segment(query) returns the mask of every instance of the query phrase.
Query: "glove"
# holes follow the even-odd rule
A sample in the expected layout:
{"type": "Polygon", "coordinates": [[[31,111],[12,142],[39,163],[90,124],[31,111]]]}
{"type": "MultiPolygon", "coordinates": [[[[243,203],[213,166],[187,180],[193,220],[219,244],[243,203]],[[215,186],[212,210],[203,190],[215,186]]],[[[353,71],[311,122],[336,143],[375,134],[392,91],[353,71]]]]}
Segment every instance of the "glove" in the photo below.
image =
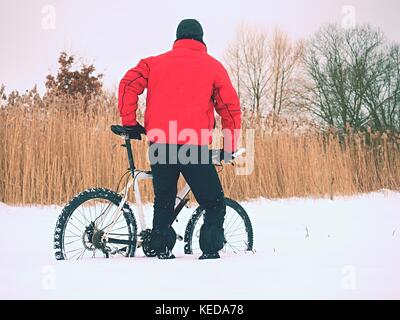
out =
{"type": "Polygon", "coordinates": [[[140,124],[138,123],[137,125],[133,126],[124,126],[124,128],[127,132],[130,139],[138,140],[142,140],[141,138],[141,134],[146,134],[145,128],[140,124]]]}
{"type": "Polygon", "coordinates": [[[235,154],[231,152],[227,152],[222,149],[221,151],[220,149],[221,157],[221,162],[222,160],[226,163],[233,161],[234,159],[233,154],[235,154]]]}

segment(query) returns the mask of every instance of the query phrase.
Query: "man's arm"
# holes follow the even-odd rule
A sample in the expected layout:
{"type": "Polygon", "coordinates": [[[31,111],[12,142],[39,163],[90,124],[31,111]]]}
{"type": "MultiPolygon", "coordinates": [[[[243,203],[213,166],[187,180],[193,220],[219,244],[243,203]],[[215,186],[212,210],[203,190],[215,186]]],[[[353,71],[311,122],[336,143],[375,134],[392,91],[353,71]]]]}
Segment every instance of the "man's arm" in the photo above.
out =
{"type": "Polygon", "coordinates": [[[224,67],[220,64],[214,83],[214,89],[215,109],[222,119],[222,127],[224,131],[224,151],[230,153],[237,151],[241,125],[241,117],[240,102],[237,94],[232,84],[228,74],[224,67]]]}
{"type": "Polygon", "coordinates": [[[137,66],[133,68],[128,71],[120,82],[119,87],[118,106],[123,126],[133,126],[137,125],[136,117],[136,113],[138,100],[138,96],[143,93],[144,89],[147,87],[149,71],[149,68],[145,60],[141,60],[137,66]]]}

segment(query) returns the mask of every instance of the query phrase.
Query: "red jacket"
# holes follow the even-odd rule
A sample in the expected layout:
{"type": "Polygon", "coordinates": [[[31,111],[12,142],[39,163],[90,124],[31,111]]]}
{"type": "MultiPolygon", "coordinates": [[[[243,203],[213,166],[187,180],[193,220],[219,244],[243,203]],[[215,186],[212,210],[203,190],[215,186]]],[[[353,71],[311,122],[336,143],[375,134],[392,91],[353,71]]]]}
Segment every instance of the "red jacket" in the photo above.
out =
{"type": "Polygon", "coordinates": [[[201,134],[212,132],[215,124],[214,109],[222,117],[222,126],[224,130],[224,147],[226,151],[236,151],[241,123],[241,113],[239,99],[226,70],[217,60],[208,55],[206,46],[199,41],[188,39],[183,39],[175,42],[172,50],[161,55],[142,59],[137,66],[129,70],[121,81],[119,87],[119,98],[118,105],[123,125],[137,125],[136,116],[138,97],[147,87],[147,97],[144,124],[149,140],[155,142],[177,144],[187,144],[208,145],[212,138],[200,139],[201,134]],[[197,141],[187,138],[193,134],[197,135],[197,141]],[[162,131],[166,134],[158,134],[162,131]]]}

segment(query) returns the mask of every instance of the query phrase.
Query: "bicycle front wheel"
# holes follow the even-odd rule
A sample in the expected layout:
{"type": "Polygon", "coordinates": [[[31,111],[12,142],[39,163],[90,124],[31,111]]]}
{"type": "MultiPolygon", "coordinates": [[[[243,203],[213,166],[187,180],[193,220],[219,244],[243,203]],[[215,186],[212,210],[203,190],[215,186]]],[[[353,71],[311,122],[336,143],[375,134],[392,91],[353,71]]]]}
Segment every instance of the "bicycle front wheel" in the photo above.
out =
{"type": "Polygon", "coordinates": [[[57,260],[63,260],[74,259],[78,260],[86,258],[107,257],[111,255],[120,254],[126,257],[130,257],[134,256],[136,246],[137,228],[135,218],[128,204],[126,202],[119,213],[117,211],[122,199],[120,195],[110,190],[99,188],[94,189],[89,189],[79,194],[70,201],[61,212],[57,222],[54,234],[54,244],[55,256],[57,260]]]}
{"type": "MultiPolygon", "coordinates": [[[[226,253],[235,253],[251,251],[253,250],[253,228],[249,217],[244,208],[237,202],[229,198],[225,198],[226,208],[226,213],[223,228],[224,228],[225,244],[221,252],[226,253]]],[[[187,225],[185,233],[185,254],[197,254],[201,252],[199,244],[200,232],[201,227],[203,224],[204,215],[205,211],[202,207],[198,207],[187,225]]]]}

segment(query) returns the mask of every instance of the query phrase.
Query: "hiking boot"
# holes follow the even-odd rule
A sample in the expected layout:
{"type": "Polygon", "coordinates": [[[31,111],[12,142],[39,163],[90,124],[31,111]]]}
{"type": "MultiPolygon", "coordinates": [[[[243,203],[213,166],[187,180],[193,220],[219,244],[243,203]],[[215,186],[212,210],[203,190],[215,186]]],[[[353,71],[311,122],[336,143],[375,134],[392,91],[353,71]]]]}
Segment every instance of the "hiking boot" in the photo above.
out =
{"type": "Polygon", "coordinates": [[[203,253],[216,253],[220,251],[224,246],[224,229],[221,227],[214,224],[202,224],[200,231],[200,237],[199,242],[200,248],[203,253]]]}
{"type": "Polygon", "coordinates": [[[167,253],[168,251],[172,251],[176,242],[177,236],[173,228],[169,227],[161,230],[157,228],[152,230],[151,235],[151,240],[150,244],[153,250],[157,253],[167,253]]]}
{"type": "Polygon", "coordinates": [[[199,260],[205,260],[220,259],[220,256],[218,252],[216,253],[203,253],[199,258],[199,260]]]}
{"type": "Polygon", "coordinates": [[[169,260],[177,258],[171,253],[173,252],[169,250],[163,253],[158,253],[157,255],[158,259],[163,260],[169,260]]]}

